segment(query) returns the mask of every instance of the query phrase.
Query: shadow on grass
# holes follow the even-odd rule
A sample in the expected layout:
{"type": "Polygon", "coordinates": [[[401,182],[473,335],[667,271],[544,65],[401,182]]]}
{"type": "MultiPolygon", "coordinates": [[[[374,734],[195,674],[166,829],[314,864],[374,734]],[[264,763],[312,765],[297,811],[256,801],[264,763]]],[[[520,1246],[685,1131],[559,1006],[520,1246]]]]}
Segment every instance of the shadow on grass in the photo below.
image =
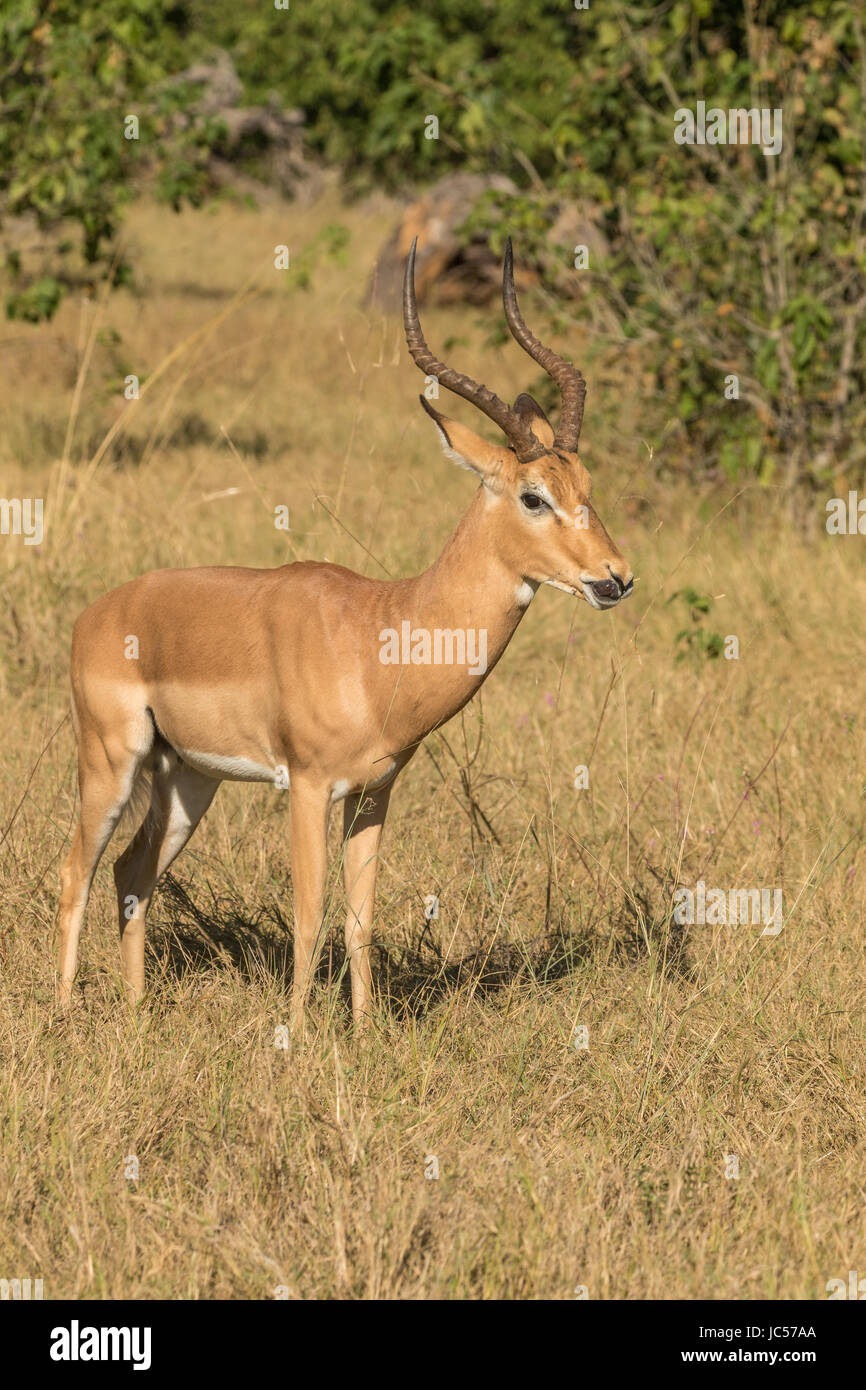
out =
{"type": "Polygon", "coordinates": [[[292,977],[292,934],[289,924],[277,910],[264,907],[253,916],[246,915],[235,902],[215,899],[207,906],[201,893],[194,899],[182,884],[169,872],[160,880],[158,895],[159,921],[148,927],[147,948],[169,975],[179,978],[222,965],[234,968],[247,981],[269,977],[289,989],[292,977]]]}
{"type": "MultiPolygon", "coordinates": [[[[491,941],[458,958],[445,961],[426,921],[413,941],[399,946],[373,940],[373,977],[380,1001],[395,1015],[421,1017],[445,998],[464,990],[490,997],[520,981],[542,985],[566,978],[584,966],[599,949],[598,935],[588,927],[575,934],[552,929],[521,943],[491,941]]],[[[196,901],[170,873],[160,882],[159,918],[148,935],[148,950],[166,972],[177,978],[228,964],[247,980],[272,979],[288,992],[292,979],[292,929],[280,911],[267,906],[251,917],[230,902],[215,900],[210,908],[196,901]]],[[[342,997],[349,1001],[350,991],[343,944],[335,929],[330,930],[315,977],[319,983],[338,981],[342,997]]]]}
{"type": "Polygon", "coordinates": [[[634,882],[622,899],[618,914],[618,930],[616,934],[615,945],[618,957],[633,965],[651,954],[664,959],[667,969],[684,979],[693,978],[694,965],[689,948],[688,934],[685,926],[677,922],[669,912],[652,905],[652,894],[634,882]]]}

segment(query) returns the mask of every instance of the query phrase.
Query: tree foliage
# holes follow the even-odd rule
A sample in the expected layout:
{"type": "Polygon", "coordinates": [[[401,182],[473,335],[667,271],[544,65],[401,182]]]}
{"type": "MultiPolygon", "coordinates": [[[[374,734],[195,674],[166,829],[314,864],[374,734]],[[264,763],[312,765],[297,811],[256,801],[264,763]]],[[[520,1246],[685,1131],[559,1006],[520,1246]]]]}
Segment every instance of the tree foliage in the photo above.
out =
{"type": "MultiPolygon", "coordinates": [[[[271,95],[306,112],[308,141],[321,158],[340,167],[352,188],[414,189],[454,168],[506,173],[518,192],[484,199],[470,218],[465,235],[488,235],[498,248],[508,230],[520,230],[522,253],[534,254],[552,286],[551,259],[573,278],[572,313],[591,322],[597,339],[639,347],[655,375],[657,419],[678,434],[692,461],[737,477],[824,482],[835,473],[861,474],[866,457],[864,396],[866,351],[866,48],[862,10],[844,0],[743,0],[676,0],[666,5],[618,0],[580,10],[564,0],[319,0],[279,10],[258,0],[17,0],[0,48],[0,190],[7,212],[33,210],[44,225],[69,217],[80,226],[86,256],[95,258],[110,241],[132,176],[135,154],[120,135],[123,111],[138,101],[150,124],[139,146],[159,155],[172,201],[201,195],[201,153],[173,149],[169,114],[146,106],[160,79],[218,44],[230,50],[251,102],[271,95]],[[700,101],[717,108],[763,108],[782,111],[782,149],[768,158],[756,144],[680,145],[674,141],[674,113],[700,101]],[[610,253],[574,271],[572,245],[554,243],[558,215],[566,205],[599,209],[610,253]],[[438,139],[425,139],[425,120],[438,117],[438,139]]],[[[53,308],[51,287],[31,285],[34,316],[53,308]]]]}
{"type": "Polygon", "coordinates": [[[0,212],[5,222],[29,218],[42,233],[56,233],[52,245],[53,273],[22,284],[21,250],[13,244],[7,252],[6,270],[13,286],[6,300],[9,316],[37,320],[54,312],[69,276],[72,253],[79,251],[86,266],[97,268],[104,261],[117,281],[127,272],[114,258],[112,243],[142,155],[159,156],[162,193],[171,201],[200,197],[206,184],[203,132],[198,129],[184,139],[175,137],[172,116],[184,98],[182,93],[159,92],[157,84],[181,57],[188,20],[183,6],[162,0],[11,0],[0,26],[0,212]],[[137,138],[127,138],[129,115],[138,119],[137,138]]]}

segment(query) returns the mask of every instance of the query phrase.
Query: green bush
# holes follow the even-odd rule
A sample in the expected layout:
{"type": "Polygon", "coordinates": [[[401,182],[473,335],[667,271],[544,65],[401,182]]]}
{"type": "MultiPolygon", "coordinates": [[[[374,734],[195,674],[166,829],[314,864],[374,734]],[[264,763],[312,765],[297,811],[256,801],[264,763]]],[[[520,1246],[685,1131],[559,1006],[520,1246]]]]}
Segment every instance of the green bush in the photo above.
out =
{"type": "MultiPolygon", "coordinates": [[[[590,322],[597,342],[635,346],[657,389],[646,394],[649,425],[675,443],[691,469],[787,486],[862,476],[866,454],[866,111],[866,43],[862,10],[844,0],[766,0],[760,8],[717,0],[676,0],[665,7],[639,0],[576,9],[566,0],[292,0],[288,11],[254,0],[55,0],[48,10],[20,0],[0,39],[1,191],[7,211],[35,210],[44,225],[69,216],[80,225],[86,256],[95,257],[112,240],[135,157],[118,134],[121,115],[167,72],[180,70],[216,44],[230,50],[251,102],[277,98],[306,112],[309,144],[322,158],[342,168],[351,189],[415,190],[453,168],[506,173],[518,187],[516,196],[484,199],[466,224],[465,235],[486,234],[500,247],[506,231],[519,231],[521,258],[530,255],[568,313],[590,322]],[[723,108],[782,109],[782,151],[768,158],[754,145],[682,145],[674,142],[675,111],[701,101],[723,108]],[[572,246],[550,244],[558,212],[566,205],[599,210],[610,251],[575,271],[572,246]],[[425,139],[425,119],[438,116],[439,139],[425,139]],[[52,81],[48,100],[33,77],[52,81]]],[[[152,115],[141,145],[160,157],[159,187],[174,205],[203,193],[206,137],[198,126],[178,151],[167,115],[152,115]]],[[[51,311],[50,294],[11,297],[12,312],[51,311]]]]}
{"type": "Polygon", "coordinates": [[[601,207],[611,252],[605,262],[591,261],[574,312],[606,325],[607,337],[640,343],[658,386],[654,412],[658,427],[676,422],[689,463],[740,478],[824,484],[844,467],[852,476],[863,472],[866,339],[866,112],[866,44],[861,11],[844,0],[768,0],[759,11],[722,0],[678,0],[670,5],[612,3],[580,11],[559,0],[428,0],[422,7],[393,0],[339,0],[277,12],[246,4],[192,0],[193,26],[212,15],[214,39],[230,48],[250,93],[262,98],[270,89],[307,112],[310,142],[358,187],[375,180],[395,188],[428,180],[452,167],[507,173],[520,188],[519,198],[487,199],[466,228],[501,241],[506,230],[518,230],[549,280],[553,264],[569,265],[573,247],[540,248],[562,202],[601,207]],[[782,109],[783,149],[772,158],[751,145],[685,146],[674,143],[674,112],[704,99],[709,107],[782,109]],[[424,139],[424,119],[432,113],[440,119],[439,140],[424,139]],[[738,378],[738,399],[725,397],[729,377],[738,378]]]}
{"type": "Polygon", "coordinates": [[[113,240],[142,155],[158,164],[165,197],[177,205],[182,198],[200,198],[206,183],[200,131],[178,135],[171,118],[182,96],[157,93],[157,83],[181,62],[186,21],[184,7],[167,0],[50,0],[9,0],[0,27],[0,215],[4,221],[30,215],[43,233],[55,233],[52,273],[31,284],[23,281],[21,256],[15,246],[7,256],[6,270],[13,287],[6,300],[7,315],[33,320],[51,316],[74,272],[69,269],[71,253],[77,250],[90,273],[110,274],[116,282],[125,272],[117,263],[113,240]],[[126,139],[125,125],[128,115],[139,118],[138,139],[126,139]],[[74,227],[78,240],[69,240],[68,226],[74,227]]]}

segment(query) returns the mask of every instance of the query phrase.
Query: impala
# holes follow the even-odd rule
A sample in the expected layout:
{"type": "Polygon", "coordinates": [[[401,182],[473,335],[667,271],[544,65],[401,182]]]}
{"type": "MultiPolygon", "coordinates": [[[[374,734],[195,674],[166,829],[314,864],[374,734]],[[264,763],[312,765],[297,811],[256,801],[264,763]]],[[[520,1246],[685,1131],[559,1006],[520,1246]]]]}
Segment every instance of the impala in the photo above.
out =
{"type": "Polygon", "coordinates": [[[64,868],[59,916],[59,1005],[69,1006],[76,967],[79,935],[96,866],[140,778],[151,775],[150,807],[139,829],[115,865],[123,977],[133,1000],[144,992],[145,916],[157,882],[187,843],[224,779],[291,785],[290,842],[294,911],[292,1023],[301,1020],[322,942],[327,826],[330,806],[344,802],[344,877],[348,906],[345,930],[354,1019],[361,1022],[371,1002],[370,950],[378,849],[394,781],[427,736],[467,704],[499,660],[540,584],[583,597],[595,609],[611,608],[633,590],[633,574],[590,504],[590,478],[577,453],[586,390],[582,372],[541,343],[526,326],[517,307],[510,240],[502,274],[506,321],[515,340],[557,384],[563,403],[558,431],[532,397],[521,393],[513,406],[433,356],[421,331],[414,289],[415,243],[407,260],[403,301],[405,335],[411,356],[426,377],[478,407],[503,433],[508,444],[493,444],[420,399],[436,425],[446,454],[481,479],[472,503],[438,559],[419,577],[385,583],[330,563],[302,562],[271,569],[216,567],[153,571],[97,599],[78,619],[72,641],[71,673],[81,818],[64,868]]]}

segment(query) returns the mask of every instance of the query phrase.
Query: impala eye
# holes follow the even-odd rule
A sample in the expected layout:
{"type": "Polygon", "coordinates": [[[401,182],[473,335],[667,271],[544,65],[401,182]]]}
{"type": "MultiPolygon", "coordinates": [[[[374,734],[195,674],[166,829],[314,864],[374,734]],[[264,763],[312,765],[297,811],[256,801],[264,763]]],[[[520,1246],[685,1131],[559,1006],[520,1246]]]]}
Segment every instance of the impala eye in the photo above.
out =
{"type": "Polygon", "coordinates": [[[530,492],[526,492],[520,495],[520,500],[523,506],[528,510],[533,511],[537,511],[543,508],[547,505],[544,500],[538,494],[530,492]]]}

